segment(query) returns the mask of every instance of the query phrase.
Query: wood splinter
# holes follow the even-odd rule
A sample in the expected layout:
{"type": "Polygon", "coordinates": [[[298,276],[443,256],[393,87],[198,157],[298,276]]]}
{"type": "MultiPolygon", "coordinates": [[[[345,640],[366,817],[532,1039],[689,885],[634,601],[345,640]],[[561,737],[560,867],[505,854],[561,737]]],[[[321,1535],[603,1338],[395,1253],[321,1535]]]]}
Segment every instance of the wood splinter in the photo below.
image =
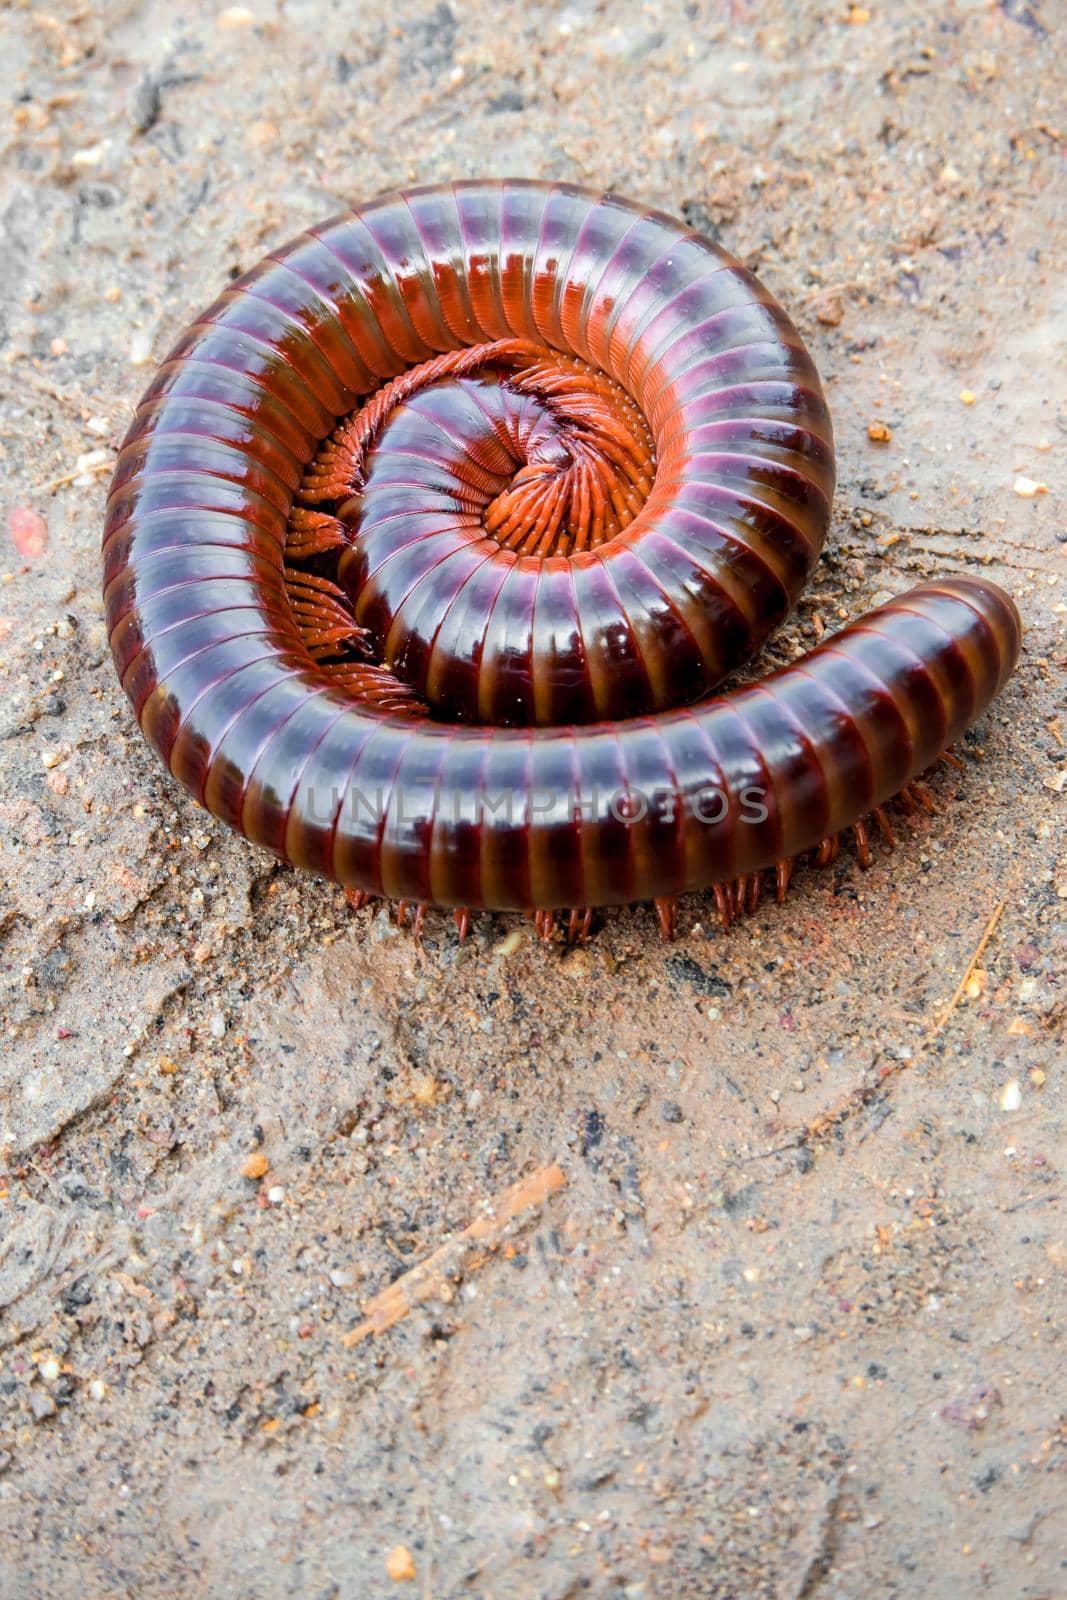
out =
{"type": "Polygon", "coordinates": [[[373,1335],[384,1333],[424,1302],[435,1299],[449,1301],[454,1297],[454,1286],[467,1274],[486,1264],[504,1240],[511,1224],[539,1207],[566,1184],[566,1177],[557,1163],[550,1163],[518,1181],[484,1206],[484,1211],[459,1234],[448,1240],[366,1303],[364,1320],[342,1337],[342,1345],[349,1350],[373,1335]]]}

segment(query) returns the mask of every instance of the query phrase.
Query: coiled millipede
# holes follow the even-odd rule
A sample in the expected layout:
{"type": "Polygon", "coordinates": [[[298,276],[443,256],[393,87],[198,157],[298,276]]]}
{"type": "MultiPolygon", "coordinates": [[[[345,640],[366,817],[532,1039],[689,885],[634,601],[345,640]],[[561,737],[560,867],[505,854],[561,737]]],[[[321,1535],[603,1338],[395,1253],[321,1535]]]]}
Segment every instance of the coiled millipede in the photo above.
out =
{"type": "Polygon", "coordinates": [[[570,937],[584,937],[593,907],[652,900],[669,935],[679,894],[711,887],[724,925],[755,902],[768,869],[781,896],[798,855],[829,859],[847,829],[867,862],[869,816],[891,835],[885,809],[990,703],[1017,662],[1021,625],[1012,601],[990,582],[965,577],[923,584],[826,639],[797,663],[716,699],[709,692],[784,619],[814,569],[827,530],[835,475],[830,421],[814,366],[783,310],[742,265],[677,220],[609,195],[529,181],[473,181],[390,194],[306,232],[234,283],[185,332],[146,390],[117,461],[104,532],[105,605],[115,664],[147,740],[195,800],[260,846],[349,890],[417,906],[453,907],[462,935],[474,909],[529,911],[546,938],[562,910],[570,937]]]}

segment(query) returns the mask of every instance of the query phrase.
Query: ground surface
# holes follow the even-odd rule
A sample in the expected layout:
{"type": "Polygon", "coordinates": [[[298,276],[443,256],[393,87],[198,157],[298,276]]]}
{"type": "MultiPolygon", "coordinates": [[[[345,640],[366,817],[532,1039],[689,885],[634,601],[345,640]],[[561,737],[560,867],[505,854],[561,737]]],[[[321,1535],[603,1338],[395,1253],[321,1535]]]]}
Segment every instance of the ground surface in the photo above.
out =
{"type": "Polygon", "coordinates": [[[0,1072],[0,1591],[9,1600],[115,1597],[562,1597],[1062,1596],[1065,1592],[1064,1239],[1064,634],[1065,342],[1063,66],[1055,0],[731,4],[267,4],[228,9],[192,2],[6,9],[0,76],[9,95],[0,199],[3,501],[15,516],[0,565],[3,1044],[0,1072]],[[753,265],[794,314],[824,375],[837,428],[840,488],[828,556],[772,662],[926,573],[984,569],[1015,593],[1029,631],[1021,671],[969,743],[966,772],[932,779],[941,807],[862,875],[850,853],[724,937],[702,899],[683,904],[679,942],[665,948],[647,908],[606,919],[588,950],[540,949],[525,923],[483,917],[467,947],[436,917],[422,946],[231,837],[168,782],[136,733],[105,652],[97,548],[109,462],[153,361],[222,282],[311,221],[393,184],[484,172],[577,178],[683,213],[753,265]],[[375,1294],[444,1245],[443,1275],[405,1279],[397,1325],[343,1345],[375,1294]],[[523,1177],[507,1237],[457,1238],[523,1177]]]}

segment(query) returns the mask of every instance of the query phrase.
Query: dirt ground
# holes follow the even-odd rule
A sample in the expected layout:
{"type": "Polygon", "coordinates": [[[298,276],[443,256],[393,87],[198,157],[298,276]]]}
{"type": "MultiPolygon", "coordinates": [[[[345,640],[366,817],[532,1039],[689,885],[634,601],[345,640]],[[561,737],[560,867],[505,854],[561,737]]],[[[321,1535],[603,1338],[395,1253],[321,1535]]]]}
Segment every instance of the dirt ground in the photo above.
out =
{"type": "Polygon", "coordinates": [[[569,1600],[579,1597],[1059,1597],[1067,1593],[1064,1162],[1065,743],[1065,83],[1062,0],[802,0],[531,6],[512,2],[58,4],[4,7],[0,438],[7,531],[0,529],[0,933],[0,1589],[6,1600],[133,1597],[569,1600]],[[141,740],[115,680],[102,627],[97,552],[109,463],[153,363],[223,282],[304,226],[385,187],[488,172],[563,178],[614,188],[689,218],[754,267],[795,317],[825,378],[838,437],[839,489],[829,550],[796,620],[764,655],[771,664],[925,574],[984,569],[1016,595],[1028,632],[1019,674],[966,743],[966,771],[931,778],[938,805],[862,874],[851,852],[724,936],[701,896],[683,903],[679,941],[663,946],[647,907],[603,918],[588,949],[541,948],[521,920],[483,916],[462,949],[449,919],[431,915],[423,944],[232,837],[169,782],[141,740]]]}

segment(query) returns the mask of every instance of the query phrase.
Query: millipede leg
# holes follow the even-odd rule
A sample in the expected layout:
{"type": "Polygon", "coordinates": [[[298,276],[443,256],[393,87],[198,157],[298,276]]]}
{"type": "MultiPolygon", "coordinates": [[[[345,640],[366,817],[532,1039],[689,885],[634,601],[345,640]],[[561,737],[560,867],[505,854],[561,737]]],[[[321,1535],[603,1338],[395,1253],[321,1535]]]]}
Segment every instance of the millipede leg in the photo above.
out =
{"type": "Polygon", "coordinates": [[[871,865],[871,856],[869,836],[863,819],[859,819],[852,825],[852,829],[856,843],[858,860],[861,868],[866,869],[871,865]]]}
{"type": "Polygon", "coordinates": [[[929,815],[936,815],[938,808],[933,796],[925,786],[918,782],[914,782],[911,786],[912,792],[920,807],[929,815]]]}
{"type": "Polygon", "coordinates": [[[423,934],[427,907],[426,903],[419,903],[416,910],[412,931],[414,938],[420,941],[423,934]]]}
{"type": "Polygon", "coordinates": [[[567,945],[580,944],[585,944],[588,940],[592,919],[592,907],[571,908],[567,930],[567,945]]]}
{"type": "Polygon", "coordinates": [[[910,785],[904,785],[894,798],[899,804],[906,821],[914,827],[915,817],[918,807],[914,793],[910,785]]]}
{"type": "Polygon", "coordinates": [[[668,942],[674,939],[676,931],[677,897],[671,896],[655,898],[654,903],[658,919],[660,935],[663,940],[668,942]]]}
{"type": "Polygon", "coordinates": [[[782,858],[775,865],[775,877],[776,899],[778,904],[783,904],[793,872],[793,858],[782,858]]]}
{"type": "Polygon", "coordinates": [[[896,842],[895,835],[885,810],[881,807],[875,807],[872,813],[881,835],[888,848],[893,848],[896,842]]]}
{"type": "Polygon", "coordinates": [[[555,912],[551,910],[537,910],[534,914],[535,932],[538,939],[544,943],[551,943],[555,927],[555,912]]]}
{"type": "Polygon", "coordinates": [[[285,552],[288,559],[304,559],[348,546],[349,539],[343,524],[336,517],[295,507],[290,512],[286,536],[285,552]]]}
{"type": "Polygon", "coordinates": [[[839,837],[836,833],[825,837],[820,843],[815,854],[815,863],[817,867],[823,868],[836,861],[839,851],[839,837]]]}
{"type": "Polygon", "coordinates": [[[368,892],[361,889],[344,888],[345,898],[350,908],[355,911],[359,911],[366,905],[369,898],[368,892]]]}
{"type": "Polygon", "coordinates": [[[471,914],[468,908],[463,907],[454,909],[453,915],[458,934],[459,942],[463,943],[469,935],[471,927],[471,914]]]}
{"type": "Polygon", "coordinates": [[[965,771],[965,763],[950,748],[943,751],[938,759],[943,762],[961,772],[965,771]]]}
{"type": "Polygon", "coordinates": [[[728,932],[733,918],[733,902],[731,889],[729,884],[718,882],[712,886],[721,923],[724,930],[728,932]]]}

